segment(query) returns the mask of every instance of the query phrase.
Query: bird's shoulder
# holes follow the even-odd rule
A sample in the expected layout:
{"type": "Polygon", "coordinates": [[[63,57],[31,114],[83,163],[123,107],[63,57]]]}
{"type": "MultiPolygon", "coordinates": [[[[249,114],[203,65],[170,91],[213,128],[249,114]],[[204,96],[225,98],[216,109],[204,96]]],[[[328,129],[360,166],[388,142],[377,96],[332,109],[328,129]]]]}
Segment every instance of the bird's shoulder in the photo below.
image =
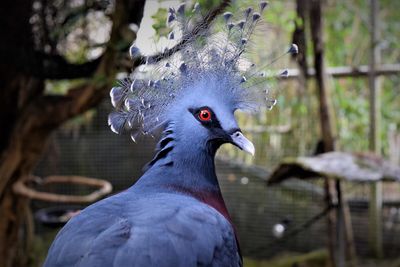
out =
{"type": "Polygon", "coordinates": [[[231,266],[231,264],[223,264],[225,260],[230,262],[236,258],[239,266],[240,258],[237,251],[236,242],[232,226],[220,213],[211,207],[193,198],[179,194],[162,193],[133,197],[126,192],[107,199],[90,206],[75,217],[60,231],[49,252],[48,262],[52,262],[51,266],[181,266],[222,265],[231,266]]]}

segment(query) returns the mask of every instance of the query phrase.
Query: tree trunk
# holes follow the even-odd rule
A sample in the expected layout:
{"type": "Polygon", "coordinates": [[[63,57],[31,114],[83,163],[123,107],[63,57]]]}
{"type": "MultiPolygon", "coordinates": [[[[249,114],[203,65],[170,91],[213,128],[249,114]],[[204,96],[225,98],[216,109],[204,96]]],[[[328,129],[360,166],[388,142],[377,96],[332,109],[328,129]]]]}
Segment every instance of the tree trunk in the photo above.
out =
{"type": "MultiPolygon", "coordinates": [[[[335,143],[333,135],[332,120],[332,116],[329,99],[329,92],[327,86],[327,82],[325,66],[324,49],[323,13],[322,15],[323,5],[320,0],[312,0],[310,4],[310,23],[314,54],[314,63],[319,101],[320,124],[321,130],[323,152],[333,151],[335,147],[335,143]]],[[[337,220],[335,210],[331,210],[327,216],[328,240],[328,245],[330,260],[332,267],[338,267],[338,265],[336,254],[336,234],[335,236],[337,220]]],[[[329,178],[325,178],[324,182],[325,198],[325,202],[328,207],[334,204],[335,188],[335,182],[329,178]]]]}
{"type": "MultiPolygon", "coordinates": [[[[334,135],[334,131],[332,111],[332,106],[330,102],[330,95],[326,72],[324,52],[324,35],[323,12],[323,7],[326,1],[312,0],[310,8],[310,22],[314,53],[314,63],[319,101],[320,123],[323,146],[322,152],[327,152],[334,151],[336,147],[334,135]]],[[[335,267],[346,266],[346,244],[349,251],[348,256],[348,260],[351,266],[356,266],[356,257],[354,247],[350,214],[347,204],[343,195],[342,187],[339,180],[335,181],[325,176],[325,191],[326,205],[331,205],[336,204],[336,214],[334,209],[328,215],[328,244],[331,264],[335,267]]]]}
{"type": "MultiPolygon", "coordinates": [[[[110,81],[114,80],[116,69],[115,65],[117,53],[111,43],[104,54],[95,74],[101,77],[106,77],[105,82],[94,84],[88,83],[68,91],[67,96],[54,96],[44,95],[44,79],[36,77],[27,67],[37,65],[35,53],[33,47],[31,27],[29,22],[32,2],[25,0],[11,0],[6,2],[0,12],[2,31],[1,36],[8,42],[2,42],[0,46],[1,57],[0,68],[0,92],[1,96],[0,115],[1,130],[0,137],[0,205],[1,210],[0,223],[0,267],[29,266],[29,242],[32,236],[31,217],[28,200],[14,194],[12,190],[13,184],[18,180],[32,173],[46,146],[48,138],[51,132],[67,120],[97,105],[105,96],[110,85],[110,81]]],[[[115,17],[113,27],[113,31],[110,42],[121,40],[120,29],[123,25],[127,25],[127,17],[128,8],[124,9],[124,2],[117,1],[115,17]]],[[[144,1],[140,1],[143,6],[137,5],[138,14],[142,14],[144,1]]]]}
{"type": "MultiPolygon", "coordinates": [[[[28,204],[27,200],[19,198],[12,193],[11,186],[15,180],[31,171],[36,161],[37,153],[42,150],[44,139],[40,138],[31,142],[27,142],[31,136],[27,131],[31,124],[30,120],[25,116],[21,120],[17,119],[35,97],[44,90],[44,80],[29,75],[26,71],[26,67],[33,57],[33,46],[31,28],[29,21],[32,2],[25,0],[9,1],[3,2],[0,10],[1,34],[3,41],[0,46],[0,54],[2,59],[0,63],[0,122],[1,126],[0,137],[0,208],[2,212],[0,218],[0,266],[23,266],[27,264],[27,256],[18,254],[20,243],[16,242],[24,231],[20,231],[19,226],[25,222],[28,204]]],[[[33,134],[33,138],[38,135],[33,134]]]]}

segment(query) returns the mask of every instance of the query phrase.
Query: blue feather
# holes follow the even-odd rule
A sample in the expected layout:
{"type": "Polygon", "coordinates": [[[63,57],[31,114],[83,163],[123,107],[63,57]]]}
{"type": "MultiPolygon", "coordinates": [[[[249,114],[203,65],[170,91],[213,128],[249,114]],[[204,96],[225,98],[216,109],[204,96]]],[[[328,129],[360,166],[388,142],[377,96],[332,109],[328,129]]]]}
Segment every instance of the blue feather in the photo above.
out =
{"type": "Polygon", "coordinates": [[[110,92],[110,94],[111,102],[114,108],[119,108],[123,99],[125,95],[125,92],[123,88],[121,87],[113,87],[110,92]]]}
{"type": "Polygon", "coordinates": [[[134,44],[130,47],[129,51],[130,57],[133,59],[139,56],[140,56],[140,51],[138,47],[134,44]]]}
{"type": "Polygon", "coordinates": [[[120,134],[125,126],[126,120],[126,114],[119,112],[113,112],[109,114],[108,119],[108,124],[113,132],[119,134],[120,134]]]}

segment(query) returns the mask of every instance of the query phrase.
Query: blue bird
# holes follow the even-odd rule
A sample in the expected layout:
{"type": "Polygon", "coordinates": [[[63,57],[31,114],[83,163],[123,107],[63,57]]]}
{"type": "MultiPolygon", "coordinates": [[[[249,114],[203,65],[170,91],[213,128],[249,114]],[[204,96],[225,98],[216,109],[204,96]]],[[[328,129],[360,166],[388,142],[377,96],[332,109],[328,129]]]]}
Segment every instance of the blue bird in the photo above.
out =
{"type": "MultiPolygon", "coordinates": [[[[259,83],[260,76],[252,70],[242,73],[239,69],[239,60],[247,43],[242,38],[248,39],[260,16],[258,12],[249,17],[250,8],[245,14],[245,20],[240,20],[240,27],[233,27],[232,15],[224,15],[228,31],[224,37],[210,36],[208,29],[197,30],[195,35],[190,35],[182,5],[177,10],[169,9],[168,25],[179,22],[185,45],[164,63],[147,57],[147,62],[156,62],[150,67],[153,80],[136,79],[133,75],[111,90],[111,101],[116,111],[110,114],[109,121],[112,130],[117,133],[127,130],[131,132],[131,138],[135,141],[138,134],[149,134],[162,127],[163,131],[154,158],[147,166],[144,175],[129,189],[91,205],[72,218],[58,234],[49,251],[44,267],[82,266],[86,267],[103,266],[139,266],[180,266],[184,267],[199,266],[242,266],[242,258],[236,233],[222,196],[215,169],[214,158],[219,147],[227,142],[254,155],[254,146],[241,132],[234,114],[236,110],[253,110],[259,107],[260,100],[272,102],[264,93],[269,90],[255,90],[251,82],[253,77],[259,83]],[[204,37],[208,38],[210,42],[204,42],[204,37]]],[[[260,12],[266,7],[263,1],[260,5],[260,12]]],[[[133,46],[130,51],[140,51],[133,46]]]]}
{"type": "Polygon", "coordinates": [[[238,127],[229,102],[221,101],[220,96],[213,93],[213,88],[201,87],[202,95],[196,91],[184,98],[178,108],[170,113],[170,121],[166,127],[158,144],[158,151],[142,177],[128,190],[91,205],[71,220],[59,233],[50,250],[44,266],[185,266],[241,266],[242,264],[237,237],[222,196],[215,171],[214,157],[218,147],[224,143],[231,143],[253,154],[255,146],[243,136],[238,127]]]}

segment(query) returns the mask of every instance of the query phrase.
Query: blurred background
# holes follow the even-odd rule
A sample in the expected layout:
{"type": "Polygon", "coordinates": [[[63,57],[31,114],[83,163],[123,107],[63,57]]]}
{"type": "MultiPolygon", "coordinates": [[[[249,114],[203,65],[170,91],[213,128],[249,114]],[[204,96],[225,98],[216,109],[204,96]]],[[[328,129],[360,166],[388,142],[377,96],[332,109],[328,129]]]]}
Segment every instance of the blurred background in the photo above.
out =
{"type": "MultiPolygon", "coordinates": [[[[264,70],[273,78],[268,86],[277,103],[272,110],[263,110],[255,115],[237,114],[243,132],[255,143],[256,154],[253,158],[230,146],[223,146],[217,156],[217,170],[224,197],[237,228],[246,266],[400,266],[400,12],[400,1],[382,0],[271,0],[246,55],[246,59],[262,67],[287,51],[292,43],[297,43],[300,52],[295,57],[289,54],[264,70]]],[[[142,168],[153,156],[157,137],[142,137],[134,144],[127,135],[117,136],[107,127],[107,116],[111,109],[108,92],[118,79],[126,77],[132,71],[142,71],[142,59],[131,60],[127,52],[134,40],[145,56],[161,53],[163,47],[175,44],[166,38],[170,30],[165,24],[168,6],[177,7],[181,1],[132,0],[4,0],[0,9],[1,34],[0,91],[0,266],[41,266],[49,246],[61,226],[79,210],[110,193],[114,194],[131,186],[142,173],[142,168]]],[[[200,0],[201,12],[205,15],[210,10],[239,12],[248,6],[258,6],[257,0],[200,0]]],[[[224,25],[219,16],[214,27],[218,31],[224,25]]],[[[195,1],[186,1],[191,8],[195,1]]]]}

